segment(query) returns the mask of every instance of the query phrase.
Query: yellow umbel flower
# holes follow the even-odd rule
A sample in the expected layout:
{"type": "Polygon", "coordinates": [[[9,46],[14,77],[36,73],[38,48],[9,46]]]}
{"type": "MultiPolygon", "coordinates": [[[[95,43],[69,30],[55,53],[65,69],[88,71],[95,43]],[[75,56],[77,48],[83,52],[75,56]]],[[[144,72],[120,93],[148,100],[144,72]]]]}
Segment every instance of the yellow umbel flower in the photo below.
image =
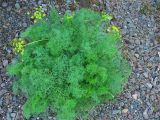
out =
{"type": "Polygon", "coordinates": [[[36,8],[36,10],[33,15],[32,17],[31,15],[31,19],[34,19],[34,23],[36,23],[39,19],[40,21],[43,17],[47,16],[46,15],[42,7],[43,6],[38,6],[40,7],[36,8]]]}
{"type": "Polygon", "coordinates": [[[116,26],[114,25],[110,27],[106,30],[109,32],[120,32],[119,28],[116,26]]]}
{"type": "Polygon", "coordinates": [[[24,50],[25,42],[22,38],[14,38],[11,42],[12,46],[14,47],[13,50],[15,54],[23,54],[24,50]]]}
{"type": "Polygon", "coordinates": [[[108,21],[112,20],[113,17],[110,15],[104,12],[102,12],[102,21],[108,21]]]}

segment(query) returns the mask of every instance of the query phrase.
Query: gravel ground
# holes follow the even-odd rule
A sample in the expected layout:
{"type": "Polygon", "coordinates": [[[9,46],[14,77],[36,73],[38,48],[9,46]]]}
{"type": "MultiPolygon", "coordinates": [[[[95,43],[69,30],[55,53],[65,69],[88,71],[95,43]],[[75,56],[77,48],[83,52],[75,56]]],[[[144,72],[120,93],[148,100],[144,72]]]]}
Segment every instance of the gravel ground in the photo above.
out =
{"type": "MultiPolygon", "coordinates": [[[[153,11],[144,10],[145,14],[142,14],[141,10],[146,3],[145,1],[144,3],[140,0],[115,0],[110,0],[110,2],[108,1],[106,5],[107,7],[107,11],[114,14],[116,21],[112,22],[120,26],[122,30],[123,38],[126,48],[124,52],[126,53],[131,64],[133,69],[132,75],[130,76],[128,84],[125,86],[124,91],[118,98],[117,101],[108,103],[102,105],[92,112],[93,118],[95,120],[153,120],[160,120],[160,45],[157,39],[158,35],[160,31],[159,27],[160,23],[157,13],[146,13],[153,11]]],[[[147,0],[148,4],[152,6],[156,5],[158,1],[151,1],[147,0]]]]}
{"type": "MultiPolygon", "coordinates": [[[[152,12],[143,11],[146,13],[142,13],[142,8],[146,2],[143,3],[142,0],[106,0],[107,11],[115,16],[113,23],[118,25],[122,30],[123,38],[125,46],[124,53],[129,60],[132,66],[133,70],[132,74],[129,79],[129,81],[126,85],[122,94],[118,96],[117,100],[113,102],[108,102],[103,104],[99,106],[95,109],[90,112],[91,120],[156,120],[160,120],[160,41],[160,13],[156,11],[152,12]]],[[[47,8],[50,6],[49,0],[13,0],[10,2],[5,2],[0,1],[0,64],[0,120],[22,120],[24,119],[22,115],[21,107],[24,103],[26,99],[22,96],[17,96],[13,95],[11,89],[13,78],[9,78],[6,74],[6,66],[10,63],[13,56],[9,43],[14,37],[18,37],[19,33],[29,26],[32,22],[29,15],[27,15],[28,12],[33,13],[33,9],[38,5],[42,5],[47,8]]],[[[145,0],[152,6],[156,6],[159,0],[145,0]]],[[[44,119],[55,120],[54,115],[50,114],[44,119]]],[[[41,118],[30,118],[30,120],[35,120],[41,118]]],[[[62,5],[61,11],[65,10],[62,5]]],[[[55,7],[59,7],[58,5],[55,7]]]]}

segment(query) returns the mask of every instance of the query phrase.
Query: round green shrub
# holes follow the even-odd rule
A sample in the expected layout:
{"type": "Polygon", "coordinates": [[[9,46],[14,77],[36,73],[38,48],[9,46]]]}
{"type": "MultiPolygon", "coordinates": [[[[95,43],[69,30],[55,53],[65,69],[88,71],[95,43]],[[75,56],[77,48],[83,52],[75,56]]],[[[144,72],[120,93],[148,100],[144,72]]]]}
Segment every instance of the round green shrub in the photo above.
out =
{"type": "Polygon", "coordinates": [[[17,79],[13,85],[13,91],[17,94],[21,92],[27,97],[27,100],[23,107],[23,112],[25,117],[28,118],[32,115],[37,115],[45,111],[49,106],[55,113],[56,111],[58,120],[73,120],[80,115],[87,116],[87,111],[99,104],[107,100],[114,99],[116,95],[122,91],[123,85],[130,75],[131,69],[127,61],[122,56],[119,48],[121,36],[119,30],[114,26],[110,27],[109,24],[110,17],[92,11],[85,9],[81,9],[73,15],[68,12],[62,17],[58,16],[56,10],[52,10],[49,19],[40,21],[26,29],[26,31],[21,34],[21,38],[25,39],[28,42],[25,46],[23,54],[19,56],[16,62],[9,65],[8,68],[9,75],[15,75],[17,79]],[[103,25],[105,21],[106,25],[103,25]]]}

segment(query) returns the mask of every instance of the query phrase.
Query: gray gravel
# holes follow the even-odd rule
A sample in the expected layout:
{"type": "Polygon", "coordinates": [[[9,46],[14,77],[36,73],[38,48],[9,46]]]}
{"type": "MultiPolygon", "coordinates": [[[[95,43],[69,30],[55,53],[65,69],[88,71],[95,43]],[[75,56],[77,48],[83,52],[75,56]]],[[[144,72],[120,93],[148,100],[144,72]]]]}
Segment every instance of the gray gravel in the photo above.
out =
{"type": "MultiPolygon", "coordinates": [[[[132,74],[129,79],[129,81],[126,85],[122,94],[118,96],[116,101],[112,102],[107,102],[98,106],[90,112],[90,119],[93,120],[160,120],[160,45],[158,41],[160,38],[160,13],[156,11],[151,13],[142,14],[140,11],[144,4],[141,0],[106,0],[107,11],[115,16],[115,20],[111,23],[119,25],[118,26],[122,29],[123,39],[125,46],[124,53],[125,53],[132,66],[133,70],[132,74]]],[[[17,1],[4,2],[0,2],[0,55],[0,120],[24,120],[22,113],[21,107],[26,100],[23,95],[19,96],[12,95],[11,85],[12,85],[13,78],[8,77],[6,73],[6,66],[10,63],[13,56],[9,43],[13,38],[19,36],[19,33],[22,31],[33,22],[27,14],[28,11],[32,12],[34,7],[41,4],[46,7],[50,6],[49,0],[15,0],[17,1]]],[[[49,115],[43,119],[55,120],[54,114],[49,111],[49,115]]],[[[148,3],[153,6],[156,6],[159,1],[157,0],[147,0],[148,3]]],[[[35,118],[31,117],[30,120],[42,119],[41,117],[35,118]]],[[[65,10],[62,5],[61,11],[65,10]]]]}
{"type": "Polygon", "coordinates": [[[112,0],[108,1],[106,6],[109,6],[107,10],[108,12],[113,13],[116,19],[113,23],[121,27],[124,42],[126,47],[125,51],[127,52],[129,60],[132,66],[133,70],[132,74],[129,79],[129,81],[126,85],[122,94],[118,96],[117,101],[104,104],[99,107],[97,107],[96,111],[91,114],[93,120],[160,120],[160,84],[159,86],[160,80],[160,55],[158,54],[160,51],[160,44],[156,41],[157,35],[160,31],[158,31],[160,23],[157,19],[160,19],[155,16],[158,16],[156,12],[149,14],[143,14],[139,11],[145,4],[149,4],[153,6],[157,5],[153,1],[149,0],[143,3],[141,0],[121,0],[115,1],[112,0]]]}

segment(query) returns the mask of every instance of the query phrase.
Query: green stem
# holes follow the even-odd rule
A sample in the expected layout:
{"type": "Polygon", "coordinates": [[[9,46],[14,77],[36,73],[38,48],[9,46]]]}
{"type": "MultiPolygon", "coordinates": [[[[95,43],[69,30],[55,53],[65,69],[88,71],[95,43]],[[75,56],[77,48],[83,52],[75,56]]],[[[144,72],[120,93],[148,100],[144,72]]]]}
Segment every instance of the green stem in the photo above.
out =
{"type": "Polygon", "coordinates": [[[46,40],[40,40],[36,41],[29,43],[23,46],[27,46],[38,42],[44,41],[48,41],[46,40]]]}

